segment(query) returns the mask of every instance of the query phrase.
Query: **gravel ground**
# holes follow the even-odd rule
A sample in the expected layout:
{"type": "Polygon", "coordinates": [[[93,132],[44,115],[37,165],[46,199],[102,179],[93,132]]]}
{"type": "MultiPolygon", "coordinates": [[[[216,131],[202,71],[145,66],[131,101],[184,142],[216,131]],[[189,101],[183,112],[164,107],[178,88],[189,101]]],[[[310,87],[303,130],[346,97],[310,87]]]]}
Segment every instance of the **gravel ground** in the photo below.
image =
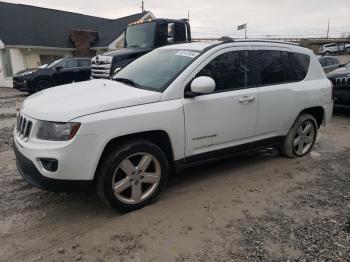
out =
{"type": "Polygon", "coordinates": [[[125,214],[121,214],[103,205],[94,192],[79,194],[56,194],[34,189],[21,179],[15,167],[15,159],[11,149],[12,134],[17,93],[4,92],[0,90],[0,261],[306,261],[350,261],[350,112],[338,112],[329,126],[321,129],[314,151],[307,157],[300,159],[286,159],[279,156],[275,150],[270,149],[189,169],[171,178],[167,187],[158,202],[141,210],[125,214]]]}

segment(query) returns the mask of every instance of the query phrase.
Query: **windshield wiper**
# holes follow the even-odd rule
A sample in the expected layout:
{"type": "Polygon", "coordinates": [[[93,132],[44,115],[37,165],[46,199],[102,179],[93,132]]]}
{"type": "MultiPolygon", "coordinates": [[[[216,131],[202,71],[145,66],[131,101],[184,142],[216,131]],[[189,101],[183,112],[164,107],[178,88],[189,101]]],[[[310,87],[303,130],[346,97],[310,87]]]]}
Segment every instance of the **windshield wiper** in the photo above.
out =
{"type": "Polygon", "coordinates": [[[142,46],[137,45],[132,45],[127,47],[132,48],[138,48],[142,46]]]}
{"type": "Polygon", "coordinates": [[[123,78],[114,78],[113,80],[127,84],[137,88],[142,88],[141,86],[132,80],[131,79],[123,78]]]}

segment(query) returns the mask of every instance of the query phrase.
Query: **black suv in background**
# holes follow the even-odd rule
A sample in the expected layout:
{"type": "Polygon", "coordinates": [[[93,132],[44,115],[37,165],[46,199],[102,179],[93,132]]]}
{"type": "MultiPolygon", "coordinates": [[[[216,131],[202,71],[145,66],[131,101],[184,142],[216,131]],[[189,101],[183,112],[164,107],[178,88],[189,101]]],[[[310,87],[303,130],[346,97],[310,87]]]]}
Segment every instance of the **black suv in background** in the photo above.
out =
{"type": "Polygon", "coordinates": [[[349,63],[344,66],[331,72],[331,73],[327,74],[327,76],[332,82],[334,86],[334,101],[335,107],[343,107],[350,108],[350,63],[349,63]]]}
{"type": "Polygon", "coordinates": [[[91,58],[64,58],[57,60],[46,66],[40,68],[34,69],[30,69],[18,72],[13,78],[13,84],[14,88],[24,92],[34,93],[54,86],[66,84],[70,83],[75,82],[85,81],[90,79],[91,71],[91,58]]]}

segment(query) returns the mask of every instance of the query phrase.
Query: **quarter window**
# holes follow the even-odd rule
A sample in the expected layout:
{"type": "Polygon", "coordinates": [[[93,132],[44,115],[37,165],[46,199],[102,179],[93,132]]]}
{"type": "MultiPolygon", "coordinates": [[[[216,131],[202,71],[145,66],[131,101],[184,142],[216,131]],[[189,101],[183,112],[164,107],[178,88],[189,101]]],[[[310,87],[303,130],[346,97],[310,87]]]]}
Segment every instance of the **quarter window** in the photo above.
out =
{"type": "MultiPolygon", "coordinates": [[[[304,54],[296,53],[289,53],[289,57],[292,67],[294,80],[296,81],[300,81],[304,79],[305,79],[306,75],[307,75],[310,63],[310,56],[304,54]]],[[[325,66],[327,66],[327,58],[325,61],[325,66]]]]}
{"type": "Polygon", "coordinates": [[[208,76],[214,79],[216,86],[216,91],[230,90],[233,89],[244,88],[252,85],[252,80],[249,53],[248,51],[233,51],[221,55],[217,57],[208,64],[199,72],[197,76],[208,76]]]}
{"type": "Polygon", "coordinates": [[[275,84],[279,83],[283,83],[285,80],[284,68],[282,56],[281,52],[279,51],[259,50],[261,51],[257,51],[258,73],[260,77],[260,84],[263,85],[275,84]]]}

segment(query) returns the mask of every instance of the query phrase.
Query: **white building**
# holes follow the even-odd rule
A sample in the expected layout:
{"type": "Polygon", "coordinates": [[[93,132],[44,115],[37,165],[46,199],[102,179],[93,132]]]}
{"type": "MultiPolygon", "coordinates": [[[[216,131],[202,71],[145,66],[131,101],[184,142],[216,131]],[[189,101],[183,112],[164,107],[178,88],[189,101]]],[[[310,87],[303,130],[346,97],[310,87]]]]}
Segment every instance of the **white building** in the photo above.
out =
{"type": "Polygon", "coordinates": [[[117,19],[109,19],[56,10],[25,5],[0,2],[0,87],[12,87],[12,75],[24,69],[34,68],[62,57],[68,57],[76,55],[80,48],[88,48],[90,57],[96,53],[102,53],[108,50],[112,50],[122,46],[124,41],[123,36],[123,32],[130,23],[145,19],[154,18],[153,14],[149,12],[140,13],[117,19]],[[80,32],[91,32],[94,37],[90,37],[90,34],[79,34],[78,41],[72,41],[69,34],[73,31],[80,32]],[[86,37],[81,39],[81,35],[86,37]]]}

